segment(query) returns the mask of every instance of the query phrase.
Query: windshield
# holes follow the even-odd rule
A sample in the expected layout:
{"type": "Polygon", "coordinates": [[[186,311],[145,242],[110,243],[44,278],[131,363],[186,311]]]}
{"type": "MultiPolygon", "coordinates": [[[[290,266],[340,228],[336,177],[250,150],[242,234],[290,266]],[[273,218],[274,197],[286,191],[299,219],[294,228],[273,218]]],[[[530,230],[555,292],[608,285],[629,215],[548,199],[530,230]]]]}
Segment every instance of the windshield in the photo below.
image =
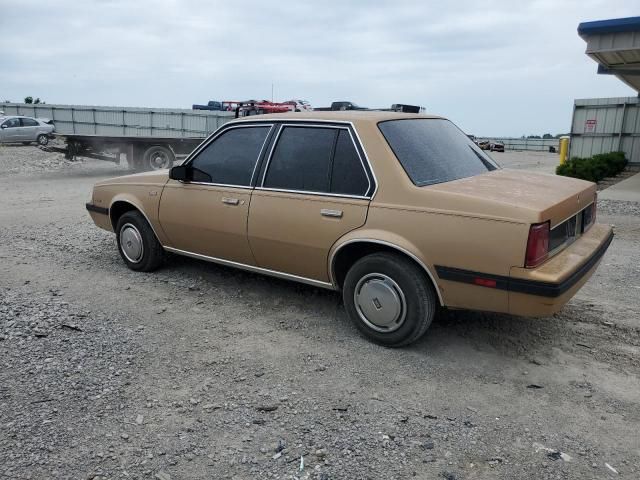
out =
{"type": "Polygon", "coordinates": [[[386,121],[379,123],[379,128],[409,177],[416,186],[424,186],[436,184],[477,175],[499,168],[495,162],[472,142],[461,130],[448,120],[442,119],[404,119],[386,121]]]}

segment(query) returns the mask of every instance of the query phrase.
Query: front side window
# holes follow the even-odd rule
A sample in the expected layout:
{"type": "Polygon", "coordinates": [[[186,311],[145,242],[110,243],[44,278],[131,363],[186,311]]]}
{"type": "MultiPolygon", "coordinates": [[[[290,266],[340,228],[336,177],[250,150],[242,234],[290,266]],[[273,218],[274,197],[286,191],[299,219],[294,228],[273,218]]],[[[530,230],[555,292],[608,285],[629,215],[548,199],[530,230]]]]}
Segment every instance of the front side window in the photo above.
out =
{"type": "Polygon", "coordinates": [[[281,132],[266,173],[263,186],[268,188],[314,192],[330,192],[331,160],[338,130],[331,128],[286,126],[281,132]]]}
{"type": "Polygon", "coordinates": [[[404,119],[379,122],[379,128],[397,158],[413,183],[417,186],[426,186],[478,175],[498,168],[494,161],[475,145],[461,130],[448,120],[440,119],[404,119]]]}
{"type": "Polygon", "coordinates": [[[2,125],[2,126],[6,126],[6,128],[15,128],[20,126],[20,120],[17,118],[13,118],[5,121],[2,125]]]}
{"type": "Polygon", "coordinates": [[[242,127],[230,129],[224,132],[201,151],[190,164],[193,169],[193,176],[192,181],[241,186],[250,186],[253,171],[271,126],[256,126],[254,127],[242,127]]]}
{"type": "Polygon", "coordinates": [[[30,127],[39,126],[38,122],[33,119],[27,118],[21,118],[22,126],[26,127],[30,127]]]}

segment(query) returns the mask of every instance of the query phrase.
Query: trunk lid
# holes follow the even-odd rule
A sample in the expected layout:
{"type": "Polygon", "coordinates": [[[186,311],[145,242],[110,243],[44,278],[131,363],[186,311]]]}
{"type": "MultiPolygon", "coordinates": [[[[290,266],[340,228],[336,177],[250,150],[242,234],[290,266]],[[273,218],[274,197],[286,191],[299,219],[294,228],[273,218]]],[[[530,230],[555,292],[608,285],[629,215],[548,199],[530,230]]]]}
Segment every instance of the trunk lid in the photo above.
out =
{"type": "Polygon", "coordinates": [[[593,202],[596,197],[596,185],[591,182],[562,176],[506,169],[501,169],[484,174],[426,187],[430,190],[454,195],[474,198],[478,213],[486,214],[492,211],[501,218],[510,218],[531,223],[550,221],[552,228],[575,214],[593,202]]]}

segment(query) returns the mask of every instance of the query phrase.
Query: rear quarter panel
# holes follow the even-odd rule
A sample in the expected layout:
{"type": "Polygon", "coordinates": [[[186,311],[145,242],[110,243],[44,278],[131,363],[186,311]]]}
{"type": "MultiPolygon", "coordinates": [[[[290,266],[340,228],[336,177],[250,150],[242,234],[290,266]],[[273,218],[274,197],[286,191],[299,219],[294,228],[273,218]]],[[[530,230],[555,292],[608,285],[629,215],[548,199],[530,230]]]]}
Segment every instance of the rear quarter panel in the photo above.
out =
{"type": "Polygon", "coordinates": [[[366,225],[344,237],[339,244],[359,238],[378,240],[401,247],[417,257],[427,268],[435,281],[444,305],[454,308],[463,308],[504,312],[508,312],[508,292],[439,279],[434,268],[437,265],[508,276],[512,266],[523,265],[528,228],[526,224],[449,214],[435,213],[425,209],[414,208],[410,209],[392,208],[371,203],[366,225]]]}

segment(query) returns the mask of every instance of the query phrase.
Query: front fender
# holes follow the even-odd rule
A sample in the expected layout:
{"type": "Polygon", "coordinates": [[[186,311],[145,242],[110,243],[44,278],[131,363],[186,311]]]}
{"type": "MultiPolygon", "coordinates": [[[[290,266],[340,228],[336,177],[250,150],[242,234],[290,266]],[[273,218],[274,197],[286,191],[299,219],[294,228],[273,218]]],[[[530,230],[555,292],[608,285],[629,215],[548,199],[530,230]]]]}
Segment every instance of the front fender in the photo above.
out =
{"type": "Polygon", "coordinates": [[[109,204],[109,214],[112,224],[115,224],[113,213],[117,211],[117,203],[126,203],[130,205],[140,212],[146,219],[162,245],[166,245],[168,240],[159,222],[159,204],[161,196],[161,188],[153,185],[131,186],[135,190],[131,192],[121,192],[114,195],[109,204]]]}

